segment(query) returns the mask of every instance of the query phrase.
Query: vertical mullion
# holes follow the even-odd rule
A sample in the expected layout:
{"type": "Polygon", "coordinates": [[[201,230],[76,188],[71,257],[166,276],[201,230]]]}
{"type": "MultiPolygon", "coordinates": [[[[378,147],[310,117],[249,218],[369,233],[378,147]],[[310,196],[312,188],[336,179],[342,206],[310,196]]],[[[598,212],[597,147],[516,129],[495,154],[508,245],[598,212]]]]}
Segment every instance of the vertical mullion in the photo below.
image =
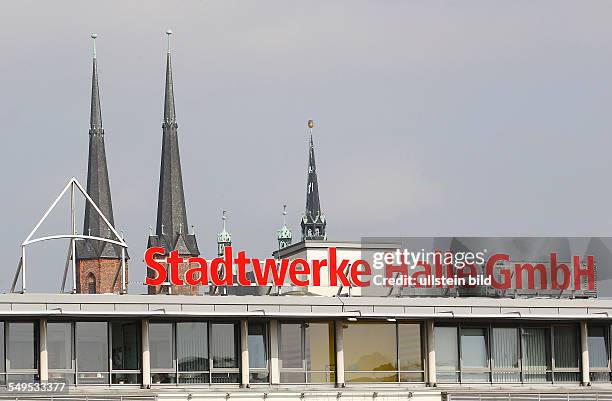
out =
{"type": "Polygon", "coordinates": [[[463,376],[463,362],[461,344],[461,330],[462,326],[460,322],[455,328],[456,332],[456,338],[458,349],[459,362],[458,366],[459,370],[459,383],[461,384],[463,381],[462,374],[463,376]]]}
{"type": "Polygon", "coordinates": [[[171,322],[172,344],[172,355],[175,373],[175,386],[179,386],[179,375],[178,352],[177,346],[178,330],[178,326],[177,322],[171,322]]]}
{"type": "Polygon", "coordinates": [[[400,376],[400,367],[399,346],[400,342],[399,333],[399,323],[395,322],[394,322],[396,334],[395,343],[396,347],[396,366],[397,380],[398,384],[401,381],[400,376]]]}
{"type": "Polygon", "coordinates": [[[304,381],[305,383],[309,383],[308,378],[308,368],[306,358],[306,340],[307,342],[306,329],[307,327],[305,322],[300,322],[301,343],[302,363],[302,368],[304,377],[304,381]]]}
{"type": "Polygon", "coordinates": [[[552,383],[554,386],[555,382],[555,370],[556,365],[555,360],[554,336],[554,330],[555,326],[551,324],[549,332],[551,356],[551,377],[552,383]]]}
{"type": "Polygon", "coordinates": [[[212,349],[210,345],[212,340],[212,322],[207,322],[207,349],[209,364],[209,373],[208,371],[209,379],[209,385],[212,385],[212,373],[214,368],[213,364],[212,349]]]}
{"type": "Polygon", "coordinates": [[[79,352],[78,347],[78,343],[76,338],[78,333],[77,330],[77,326],[78,322],[74,322],[74,330],[75,336],[74,334],[75,354],[74,356],[75,360],[75,386],[78,386],[78,370],[79,372],[78,365],[78,354],[79,352]]]}
{"type": "Polygon", "coordinates": [[[109,387],[112,382],[112,336],[111,329],[112,323],[113,322],[110,321],[106,322],[107,326],[107,353],[109,366],[108,367],[109,378],[108,381],[109,387]]]}

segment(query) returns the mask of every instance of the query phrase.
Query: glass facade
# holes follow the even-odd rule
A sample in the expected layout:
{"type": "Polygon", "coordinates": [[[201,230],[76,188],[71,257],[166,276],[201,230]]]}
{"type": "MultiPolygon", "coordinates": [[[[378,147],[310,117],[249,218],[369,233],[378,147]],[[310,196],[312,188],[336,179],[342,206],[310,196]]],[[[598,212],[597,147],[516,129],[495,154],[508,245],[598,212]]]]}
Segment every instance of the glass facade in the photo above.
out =
{"type": "Polygon", "coordinates": [[[343,327],[345,370],[345,382],[424,382],[424,377],[421,338],[421,325],[417,323],[366,322],[358,322],[354,323],[345,323],[343,327]],[[385,339],[385,341],[372,341],[372,339],[385,339]]]}
{"type": "MultiPolygon", "coordinates": [[[[539,324],[535,323],[491,324],[465,322],[456,324],[441,324],[434,327],[437,383],[478,384],[578,384],[582,379],[579,324],[539,324]]],[[[422,383],[426,382],[424,324],[419,322],[363,321],[287,321],[279,323],[277,340],[278,372],[281,383],[334,385],[336,380],[336,324],[342,324],[344,353],[344,375],[346,383],[422,383]]],[[[46,343],[49,380],[66,382],[72,385],[142,385],[141,320],[118,320],[104,321],[65,321],[51,320],[46,323],[46,343]]],[[[235,321],[154,321],[149,324],[149,347],[152,384],[177,386],[227,384],[238,385],[241,381],[240,323],[235,321]]],[[[0,386],[10,381],[31,382],[39,380],[39,321],[0,322],[0,386]]],[[[269,322],[262,320],[248,321],[248,345],[249,383],[269,384],[272,378],[269,322]]],[[[594,382],[611,382],[610,324],[593,324],[588,326],[588,338],[590,379],[594,382]]]]}
{"type": "Polygon", "coordinates": [[[170,384],[240,383],[239,364],[239,326],[237,322],[209,322],[193,321],[191,322],[152,322],[149,326],[149,338],[151,365],[151,381],[153,385],[170,384]]]}
{"type": "Polygon", "coordinates": [[[580,360],[578,327],[574,325],[556,325],[545,327],[530,326],[514,327],[479,326],[470,324],[439,326],[435,328],[435,337],[437,376],[438,383],[533,383],[580,382],[580,360]]]}
{"type": "Polygon", "coordinates": [[[281,383],[335,383],[335,339],[333,322],[302,322],[298,323],[286,322],[279,325],[279,345],[280,377],[281,383]]]}

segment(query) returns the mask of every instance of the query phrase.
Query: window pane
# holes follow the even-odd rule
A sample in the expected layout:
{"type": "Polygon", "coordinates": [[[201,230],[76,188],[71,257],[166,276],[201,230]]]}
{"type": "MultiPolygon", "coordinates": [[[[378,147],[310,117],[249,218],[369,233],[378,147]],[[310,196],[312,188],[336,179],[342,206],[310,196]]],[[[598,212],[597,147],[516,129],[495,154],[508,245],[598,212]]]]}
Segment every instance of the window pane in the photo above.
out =
{"type": "Polygon", "coordinates": [[[35,336],[35,327],[33,322],[12,322],[8,323],[8,343],[7,348],[8,368],[13,370],[18,369],[36,369],[37,356],[35,336]]]}
{"type": "Polygon", "coordinates": [[[488,366],[487,359],[487,347],[486,330],[482,328],[461,328],[461,352],[463,364],[463,367],[468,368],[485,368],[488,366]]]}
{"type": "Polygon", "coordinates": [[[578,368],[579,364],[578,337],[577,339],[577,328],[569,326],[554,326],[554,352],[555,368],[578,368]]]}
{"type": "Polygon", "coordinates": [[[511,370],[519,368],[519,345],[518,328],[492,328],[492,367],[499,371],[494,371],[492,375],[494,382],[504,382],[509,383],[520,382],[520,373],[511,370]],[[504,371],[505,368],[509,371],[504,371]]]}
{"type": "Polygon", "coordinates": [[[173,369],[174,344],[174,340],[172,327],[172,323],[150,323],[149,330],[150,363],[152,369],[173,369]]]}
{"type": "Polygon", "coordinates": [[[72,343],[73,339],[72,332],[72,324],[63,322],[51,322],[47,324],[47,345],[49,369],[72,369],[72,343]]]}
{"type": "Polygon", "coordinates": [[[292,324],[282,323],[280,326],[280,351],[279,356],[281,363],[281,368],[304,368],[302,357],[302,353],[301,324],[290,323],[292,324]]]}
{"type": "Polygon", "coordinates": [[[250,368],[267,368],[267,347],[266,328],[266,324],[262,322],[257,323],[248,323],[248,343],[249,365],[250,368]]]}
{"type": "MultiPolygon", "coordinates": [[[[213,363],[213,368],[238,368],[237,349],[237,339],[239,336],[236,332],[238,327],[237,324],[231,323],[213,323],[211,326],[211,352],[213,363]]],[[[219,378],[219,380],[224,380],[226,379],[219,378]]]]}
{"type": "Polygon", "coordinates": [[[545,372],[551,369],[550,360],[550,346],[549,329],[543,328],[525,328],[523,333],[524,343],[524,349],[523,356],[525,375],[525,381],[530,382],[538,382],[551,381],[551,376],[545,372]]]}
{"type": "Polygon", "coordinates": [[[307,371],[330,371],[335,369],[334,325],[330,322],[324,323],[311,323],[305,324],[305,350],[307,371]]]}
{"type": "Polygon", "coordinates": [[[407,371],[423,370],[423,366],[421,340],[421,328],[420,324],[398,324],[399,336],[399,346],[400,370],[407,371]]]}
{"type": "Polygon", "coordinates": [[[104,372],[108,371],[109,360],[108,351],[107,322],[77,322],[76,327],[77,367],[79,372],[104,372]]]}
{"type": "Polygon", "coordinates": [[[458,358],[457,335],[457,327],[435,327],[435,342],[436,364],[437,370],[444,371],[458,371],[458,358]]]}
{"type": "MultiPolygon", "coordinates": [[[[349,323],[344,325],[344,341],[345,371],[393,371],[397,370],[396,331],[396,325],[393,323],[349,323]]],[[[357,375],[346,375],[351,377],[351,381],[397,381],[397,375],[380,374],[376,375],[361,374],[357,375]]]]}
{"type": "MultiPolygon", "coordinates": [[[[112,338],[112,361],[114,370],[138,370],[140,357],[140,322],[111,322],[112,338]]],[[[127,376],[120,376],[116,381],[128,381],[127,376]]]]}
{"type": "Polygon", "coordinates": [[[608,346],[605,333],[606,329],[607,328],[594,326],[588,328],[588,341],[589,363],[590,368],[608,368],[608,346]]]}
{"type": "Polygon", "coordinates": [[[188,371],[195,372],[208,371],[208,340],[207,323],[203,322],[181,322],[177,324],[177,358],[179,371],[188,371]]]}

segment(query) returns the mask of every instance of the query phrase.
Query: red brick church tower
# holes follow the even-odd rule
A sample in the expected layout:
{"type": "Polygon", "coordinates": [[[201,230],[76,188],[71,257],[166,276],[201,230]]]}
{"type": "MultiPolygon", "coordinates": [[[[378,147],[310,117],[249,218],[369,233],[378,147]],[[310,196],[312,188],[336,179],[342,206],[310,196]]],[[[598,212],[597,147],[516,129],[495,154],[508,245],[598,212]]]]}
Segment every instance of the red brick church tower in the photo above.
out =
{"type": "MultiPolygon", "coordinates": [[[[165,253],[159,260],[163,265],[171,250],[177,250],[185,258],[200,255],[195,235],[189,232],[183,187],[177,129],[178,127],[175,111],[170,46],[170,36],[172,32],[168,31],[168,44],[165,91],[164,118],[162,126],[163,133],[159,188],[156,231],[154,235],[150,235],[148,241],[148,247],[164,247],[165,253]]],[[[199,288],[195,286],[186,286],[163,285],[159,286],[149,286],[148,294],[199,295],[199,288]]],[[[186,263],[179,268],[179,276],[184,279],[184,273],[190,266],[186,263]]],[[[147,274],[152,274],[150,269],[147,274]]]]}
{"type": "MultiPolygon", "coordinates": [[[[119,293],[121,289],[121,247],[109,243],[88,239],[77,242],[77,257],[76,288],[78,293],[100,294],[105,293],[119,293]]],[[[114,226],[114,222],[108,171],[105,152],[104,138],[105,134],[102,123],[95,42],[96,35],[94,33],[93,62],[90,125],[89,134],[89,151],[87,185],[87,193],[96,204],[109,222],[114,226]]],[[[83,235],[114,239],[116,239],[109,228],[94,208],[87,202],[85,208],[83,235]]],[[[127,265],[126,267],[126,283],[127,281],[127,265]]]]}

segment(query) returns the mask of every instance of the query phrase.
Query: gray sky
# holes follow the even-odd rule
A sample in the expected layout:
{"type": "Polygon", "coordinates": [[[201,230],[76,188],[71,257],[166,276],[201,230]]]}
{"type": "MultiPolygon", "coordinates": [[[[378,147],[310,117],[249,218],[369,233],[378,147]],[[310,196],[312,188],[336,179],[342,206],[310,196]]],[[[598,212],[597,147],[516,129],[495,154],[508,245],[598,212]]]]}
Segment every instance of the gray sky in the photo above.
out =
{"type": "MultiPolygon", "coordinates": [[[[90,32],[97,32],[103,119],[116,225],[125,232],[131,255],[130,280],[143,280],[145,271],[142,259],[149,227],[155,224],[161,145],[166,29],[173,28],[173,67],[183,173],[189,223],[195,225],[200,248],[206,258],[214,255],[222,208],[227,209],[235,246],[264,258],[275,248],[283,203],[287,203],[294,238],[299,239],[299,220],[304,207],[307,154],[306,119],[316,120],[315,141],[322,207],[328,218],[328,238],[354,241],[363,236],[431,236],[610,235],[612,226],[610,172],[612,121],[612,2],[606,1],[343,1],[210,1],[0,2],[0,116],[4,146],[0,163],[3,182],[0,241],[4,255],[2,292],[7,290],[19,257],[19,245],[70,177],[75,176],[85,185],[87,157],[91,62],[90,32]]],[[[28,274],[31,291],[59,290],[67,243],[47,244],[32,248],[28,274]]],[[[67,227],[67,205],[40,231],[50,233],[67,227]]]]}

